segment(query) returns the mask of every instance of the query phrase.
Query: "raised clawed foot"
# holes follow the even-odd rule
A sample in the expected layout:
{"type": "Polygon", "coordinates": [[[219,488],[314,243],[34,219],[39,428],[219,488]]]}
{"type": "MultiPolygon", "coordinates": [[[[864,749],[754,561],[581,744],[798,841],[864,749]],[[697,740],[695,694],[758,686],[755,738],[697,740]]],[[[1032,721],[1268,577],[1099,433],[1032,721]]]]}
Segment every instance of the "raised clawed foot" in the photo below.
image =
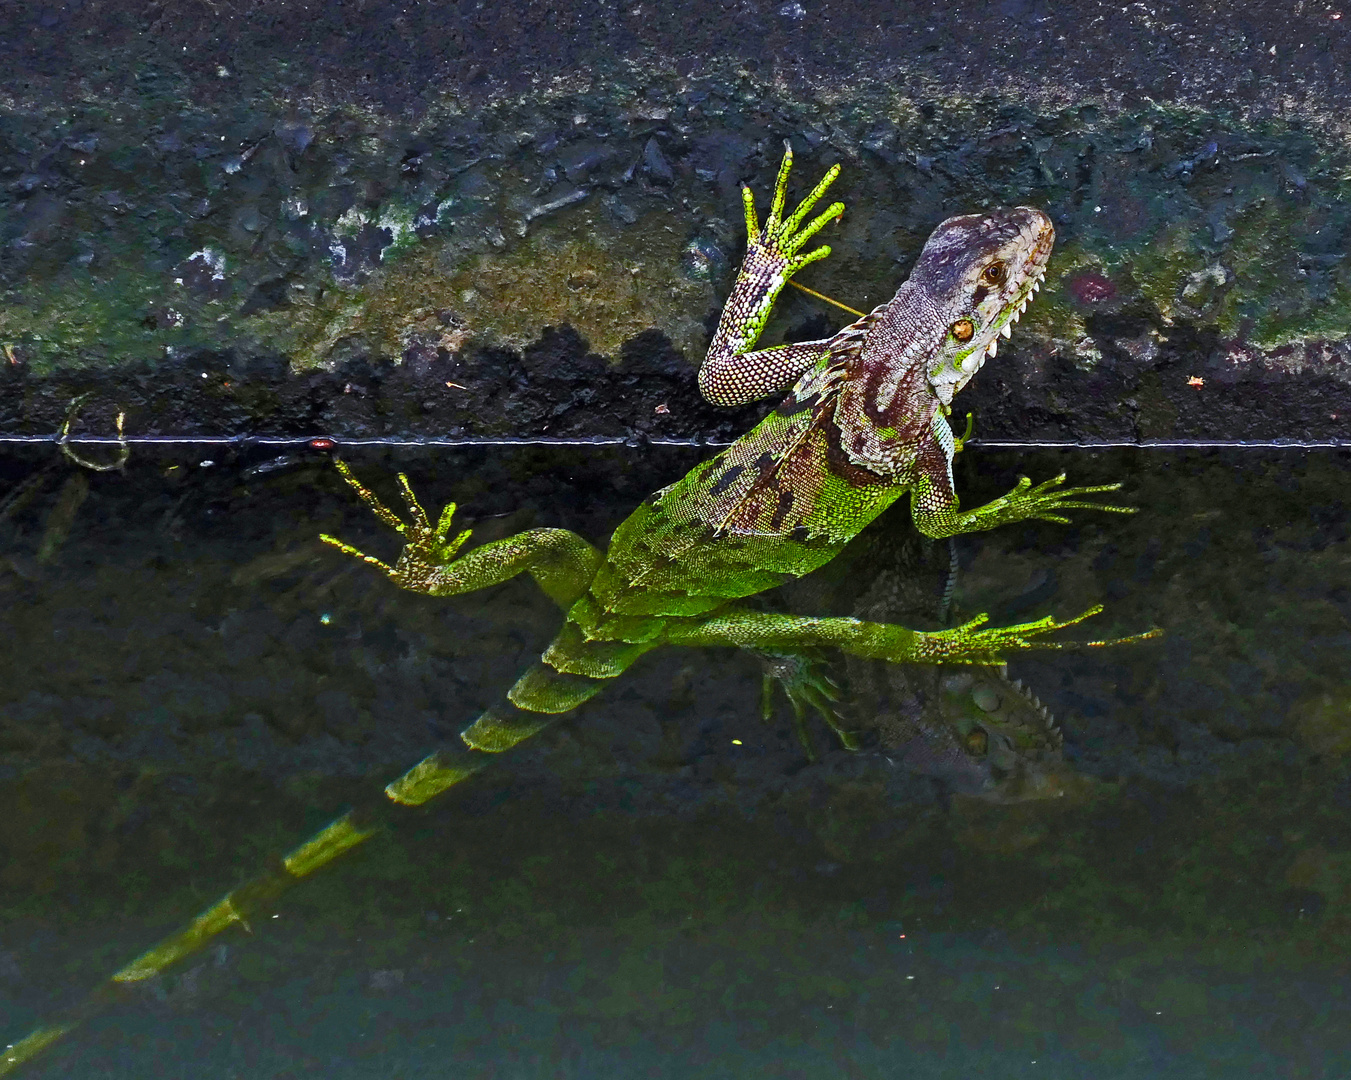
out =
{"type": "Polygon", "coordinates": [[[949,630],[925,634],[916,656],[909,658],[932,663],[999,665],[1007,661],[1006,653],[1015,650],[1046,649],[1069,650],[1096,648],[1142,641],[1160,636],[1164,632],[1159,628],[1119,638],[1085,641],[1062,642],[1039,640],[1042,636],[1080,623],[1104,610],[1099,603],[1067,621],[1058,621],[1051,615],[1032,622],[1003,627],[982,629],[989,620],[988,614],[982,614],[962,625],[949,630]]]}
{"type": "Polygon", "coordinates": [[[953,444],[953,454],[961,453],[966,447],[973,437],[974,425],[974,412],[968,412],[966,418],[966,425],[963,435],[959,437],[954,437],[953,444]]]}
{"type": "Polygon", "coordinates": [[[831,249],[827,244],[804,254],[798,253],[824,226],[844,212],[843,202],[835,202],[803,228],[802,223],[840,173],[840,164],[833,165],[822,179],[787,219],[783,218],[787,185],[793,158],[791,146],[785,142],[785,152],[774,189],[769,215],[762,230],[759,225],[752,190],[743,186],[742,193],[748,239],[748,254],[762,257],[779,265],[788,277],[804,266],[829,256],[831,249]]]}
{"type": "Polygon", "coordinates": [[[1083,496],[1116,491],[1123,486],[1119,483],[1092,486],[1061,488],[1067,476],[1063,473],[1034,487],[1028,477],[1020,478],[1015,488],[998,501],[1004,504],[1001,515],[1011,521],[1037,519],[1068,525],[1071,521],[1061,512],[1070,509],[1088,509],[1114,513],[1135,514],[1138,508],[1105,504],[1084,500],[1083,496]]]}
{"type": "Polygon", "coordinates": [[[840,698],[840,688],[822,669],[824,664],[818,657],[805,653],[783,653],[755,650],[764,662],[765,670],[762,683],[761,702],[761,716],[767,722],[773,718],[776,687],[782,690],[792,710],[794,731],[809,760],[816,760],[807,725],[807,711],[814,710],[834,732],[846,750],[858,750],[858,743],[854,736],[842,726],[834,705],[840,698]]]}
{"type": "Polygon", "coordinates": [[[319,534],[322,541],[379,569],[401,587],[425,591],[432,577],[442,568],[453,561],[458,551],[471,536],[471,530],[466,530],[451,538],[449,534],[457,505],[452,502],[445,507],[434,527],[413,492],[405,473],[398,473],[401,494],[410,520],[406,522],[382,503],[377,496],[359,481],[345,462],[335,459],[335,464],[344,479],[382,522],[405,537],[405,546],[393,567],[327,534],[319,534]]]}

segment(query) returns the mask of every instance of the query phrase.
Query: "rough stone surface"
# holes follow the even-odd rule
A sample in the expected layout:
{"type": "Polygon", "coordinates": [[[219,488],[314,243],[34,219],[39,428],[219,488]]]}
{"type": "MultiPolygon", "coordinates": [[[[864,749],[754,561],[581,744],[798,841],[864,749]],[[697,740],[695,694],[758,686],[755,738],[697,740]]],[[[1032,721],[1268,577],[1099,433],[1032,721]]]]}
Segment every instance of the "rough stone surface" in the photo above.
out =
{"type": "MultiPolygon", "coordinates": [[[[1339,438],[1351,408],[1348,279],[1347,21],[1335,7],[1006,2],[992,5],[705,4],[670,12],[636,4],[386,5],[246,5],[8,4],[0,18],[0,336],[7,370],[0,433],[50,433],[73,395],[91,390],[90,419],[126,409],[131,434],[616,434],[714,438],[736,424],[694,402],[689,377],[740,255],[739,183],[767,191],[784,137],[799,149],[799,184],[841,159],[846,217],[828,238],[837,253],[806,282],[858,308],[884,300],[904,275],[928,232],[945,215],[1005,202],[1037,203],[1053,215],[1061,238],[1043,297],[971,396],[986,438],[1339,438]]],[[[833,310],[789,296],[775,334],[834,324],[833,310]]]]}

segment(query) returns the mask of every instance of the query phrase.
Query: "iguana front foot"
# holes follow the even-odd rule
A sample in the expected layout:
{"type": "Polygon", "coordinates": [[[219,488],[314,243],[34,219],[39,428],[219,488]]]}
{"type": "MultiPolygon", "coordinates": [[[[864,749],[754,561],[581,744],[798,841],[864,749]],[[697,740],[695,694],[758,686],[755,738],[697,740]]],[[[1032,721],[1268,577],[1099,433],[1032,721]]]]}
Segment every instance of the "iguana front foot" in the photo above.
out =
{"type": "Polygon", "coordinates": [[[807,223],[808,216],[839,174],[839,164],[833,166],[786,219],[784,211],[793,156],[787,144],[766,220],[761,229],[751,188],[742,188],[743,206],[747,232],[747,250],[698,377],[699,390],[707,401],[731,408],[787,389],[824,356],[831,339],[785,344],[751,352],[765,327],[777,296],[798,270],[831,254],[828,244],[803,253],[803,249],[821,229],[844,212],[844,203],[836,202],[807,223]]]}
{"type": "Polygon", "coordinates": [[[398,473],[400,489],[410,520],[405,522],[359,481],[345,462],[335,459],[335,465],[345,480],[381,521],[405,537],[405,545],[393,567],[327,534],[319,534],[322,541],[380,569],[399,586],[418,591],[431,592],[431,582],[441,569],[453,561],[458,551],[471,536],[471,530],[462,531],[451,540],[449,533],[457,505],[452,502],[444,508],[435,527],[414,494],[405,473],[398,473]]]}
{"type": "Polygon", "coordinates": [[[1120,490],[1122,483],[1079,487],[1061,488],[1066,479],[1066,474],[1062,473],[1057,476],[1033,487],[1029,477],[1021,477],[1013,490],[995,502],[1004,502],[1009,520],[1036,519],[1065,524],[1071,521],[1059,511],[1073,509],[1086,509],[1125,514],[1135,514],[1139,508],[1105,504],[1083,500],[1082,496],[1120,490]]]}
{"type": "Polygon", "coordinates": [[[767,723],[773,718],[776,687],[782,691],[792,709],[794,731],[809,760],[816,760],[806,721],[808,709],[814,710],[838,737],[842,746],[848,750],[858,750],[858,743],[854,735],[843,727],[833,704],[840,700],[840,687],[823,669],[823,663],[818,657],[801,652],[788,653],[754,649],[765,665],[761,694],[761,716],[767,723]]]}
{"type": "Polygon", "coordinates": [[[1029,477],[1021,477],[1012,490],[987,504],[967,511],[958,511],[950,493],[940,494],[932,484],[917,485],[913,506],[913,514],[917,527],[927,535],[938,538],[991,529],[1003,525],[1029,520],[1042,520],[1062,524],[1071,523],[1064,512],[1073,509],[1087,509],[1113,513],[1134,514],[1138,508],[1088,501],[1085,496],[1120,490],[1121,483],[1063,488],[1066,477],[1063,473],[1034,487],[1029,477]]]}
{"type": "Polygon", "coordinates": [[[772,197],[770,212],[763,229],[759,227],[753,192],[747,185],[742,188],[743,205],[748,239],[748,255],[773,263],[788,277],[804,266],[829,256],[831,249],[826,245],[802,255],[797,254],[823,227],[843,213],[844,203],[835,202],[803,228],[802,223],[840,173],[840,164],[834,164],[788,218],[783,217],[788,181],[793,159],[792,146],[785,141],[785,150],[772,197]]]}

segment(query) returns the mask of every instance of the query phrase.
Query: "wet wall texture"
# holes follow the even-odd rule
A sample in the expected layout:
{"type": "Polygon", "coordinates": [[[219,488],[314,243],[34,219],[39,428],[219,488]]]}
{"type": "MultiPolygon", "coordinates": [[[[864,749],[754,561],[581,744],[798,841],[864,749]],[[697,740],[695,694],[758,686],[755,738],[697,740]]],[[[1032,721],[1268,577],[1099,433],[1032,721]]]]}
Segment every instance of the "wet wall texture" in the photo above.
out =
{"type": "MultiPolygon", "coordinates": [[[[1351,414],[1348,101],[1348,22],[1336,4],[1048,3],[1038,0],[975,4],[696,2],[449,4],[234,2],[167,4],[7,3],[0,33],[0,435],[52,433],[73,397],[90,392],[82,424],[103,432],[125,410],[128,434],[401,436],[606,435],[719,438],[742,431],[750,418],[702,406],[691,378],[742,252],[739,184],[767,193],[785,137],[798,151],[797,192],[838,159],[846,216],[826,237],[836,254],[802,274],[804,283],[864,310],[890,295],[942,217],[1013,201],[1045,207],[1060,233],[1047,285],[1009,347],[966,395],[986,439],[1339,439],[1351,414]]],[[[848,317],[801,295],[787,297],[772,334],[819,337],[848,317]]]]}

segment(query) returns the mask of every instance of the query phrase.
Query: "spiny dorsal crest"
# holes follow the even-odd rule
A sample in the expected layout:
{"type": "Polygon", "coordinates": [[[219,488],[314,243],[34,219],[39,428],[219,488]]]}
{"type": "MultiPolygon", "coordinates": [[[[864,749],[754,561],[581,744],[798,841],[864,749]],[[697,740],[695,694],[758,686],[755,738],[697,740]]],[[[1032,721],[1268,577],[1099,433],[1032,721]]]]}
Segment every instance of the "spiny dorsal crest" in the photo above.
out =
{"type": "Polygon", "coordinates": [[[1041,720],[1044,726],[1044,735],[1050,742],[1052,749],[1059,749],[1064,743],[1064,734],[1049,709],[1020,679],[1011,679],[1008,674],[1007,664],[996,669],[1000,678],[1007,686],[1024,699],[1033,711],[1041,720]]]}

